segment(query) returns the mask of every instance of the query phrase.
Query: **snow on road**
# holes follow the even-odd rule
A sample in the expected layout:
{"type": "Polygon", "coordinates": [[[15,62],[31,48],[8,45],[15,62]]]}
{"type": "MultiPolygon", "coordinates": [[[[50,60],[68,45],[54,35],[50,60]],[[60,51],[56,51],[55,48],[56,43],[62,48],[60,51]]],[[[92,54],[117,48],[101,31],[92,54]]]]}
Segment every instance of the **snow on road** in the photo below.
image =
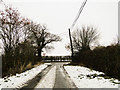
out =
{"type": "Polygon", "coordinates": [[[97,75],[103,74],[104,74],[104,73],[92,70],[88,68],[80,66],[64,66],[65,69],[70,77],[78,88],[118,88],[118,84],[112,83],[114,82],[112,81],[117,82],[119,81],[116,79],[110,78],[112,79],[105,79],[102,77],[101,77],[97,75]]]}
{"type": "Polygon", "coordinates": [[[6,78],[0,78],[0,90],[3,88],[21,88],[27,81],[32,79],[33,78],[44,69],[48,66],[46,65],[50,65],[48,64],[42,64],[38,66],[34,68],[33,68],[30,70],[24,72],[20,74],[15,74],[17,75],[6,78]]]}
{"type": "Polygon", "coordinates": [[[54,66],[45,76],[38,84],[35,88],[53,88],[55,82],[56,72],[56,66],[54,66]]]}

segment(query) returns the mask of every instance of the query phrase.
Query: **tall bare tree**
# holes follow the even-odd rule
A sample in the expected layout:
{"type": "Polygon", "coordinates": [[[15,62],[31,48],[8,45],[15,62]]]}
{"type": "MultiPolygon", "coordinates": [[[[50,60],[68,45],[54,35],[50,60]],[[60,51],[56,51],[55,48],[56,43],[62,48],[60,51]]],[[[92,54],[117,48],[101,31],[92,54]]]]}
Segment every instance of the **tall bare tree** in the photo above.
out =
{"type": "Polygon", "coordinates": [[[31,39],[33,43],[36,47],[37,49],[38,55],[41,59],[41,53],[43,48],[48,49],[54,48],[50,45],[50,44],[54,42],[62,41],[60,40],[62,39],[58,36],[54,34],[51,34],[51,33],[47,31],[47,27],[44,25],[42,25],[31,22],[31,23],[28,27],[28,29],[31,33],[29,37],[30,39],[30,41],[31,39]]]}
{"type": "Polygon", "coordinates": [[[1,11],[0,12],[0,34],[4,47],[5,53],[9,54],[8,53],[12,55],[12,50],[14,50],[20,42],[21,41],[23,40],[24,32],[23,30],[24,26],[28,24],[28,20],[20,16],[20,13],[18,12],[19,11],[11,7],[7,6],[5,6],[5,10],[1,11]]]}
{"type": "Polygon", "coordinates": [[[99,36],[99,35],[96,30],[95,28],[87,26],[88,27],[82,27],[82,29],[79,29],[79,28],[73,32],[72,36],[73,40],[73,45],[74,51],[77,51],[78,52],[82,50],[90,50],[90,45],[95,42],[96,42],[99,36]]]}

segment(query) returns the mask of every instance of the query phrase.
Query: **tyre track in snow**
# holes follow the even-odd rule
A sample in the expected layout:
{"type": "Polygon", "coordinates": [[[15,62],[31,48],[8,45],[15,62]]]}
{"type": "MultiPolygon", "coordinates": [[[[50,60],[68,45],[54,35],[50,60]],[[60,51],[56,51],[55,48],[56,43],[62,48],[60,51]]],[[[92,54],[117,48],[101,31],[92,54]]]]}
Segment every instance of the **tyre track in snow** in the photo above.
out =
{"type": "Polygon", "coordinates": [[[56,64],[56,75],[55,84],[53,88],[53,90],[56,90],[58,88],[66,89],[75,88],[73,89],[77,90],[77,88],[70,78],[68,76],[64,68],[63,69],[63,64],[56,64]]]}
{"type": "Polygon", "coordinates": [[[60,89],[58,88],[67,89],[73,88],[72,89],[78,90],[76,86],[70,78],[68,74],[64,68],[64,66],[63,68],[64,63],[51,63],[51,65],[47,65],[49,66],[44,69],[37,75],[31,80],[30,80],[26,83],[25,84],[20,90],[22,90],[29,89],[27,90],[31,89],[29,90],[34,90],[37,85],[38,85],[40,81],[44,79],[44,78],[53,67],[56,66],[56,75],[54,84],[53,89],[51,88],[53,90],[60,89]]]}
{"type": "Polygon", "coordinates": [[[44,69],[37,75],[31,80],[30,80],[26,83],[25,84],[20,90],[31,89],[29,90],[34,90],[34,88],[39,82],[51,69],[52,67],[53,69],[54,65],[47,65],[49,66],[44,69]]]}

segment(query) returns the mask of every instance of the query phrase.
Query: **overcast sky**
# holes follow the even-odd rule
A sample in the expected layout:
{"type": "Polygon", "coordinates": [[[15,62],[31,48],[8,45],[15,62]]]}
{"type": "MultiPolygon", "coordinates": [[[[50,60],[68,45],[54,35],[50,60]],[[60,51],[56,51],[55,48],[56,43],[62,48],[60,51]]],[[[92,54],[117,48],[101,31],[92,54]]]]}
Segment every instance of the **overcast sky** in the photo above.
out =
{"type": "MultiPolygon", "coordinates": [[[[68,28],[70,28],[76,16],[81,5],[84,0],[4,0],[5,2],[6,3],[12,5],[12,6],[17,8],[21,14],[21,15],[31,19],[32,20],[38,23],[45,24],[46,24],[50,32],[60,35],[63,39],[63,41],[58,43],[54,43],[55,49],[45,55],[66,55],[70,54],[70,51],[68,51],[65,49],[65,45],[69,43],[68,30],[68,28]]],[[[76,24],[72,31],[77,27],[81,27],[80,28],[84,25],[87,26],[88,25],[95,27],[100,34],[100,38],[99,41],[100,45],[108,45],[112,43],[117,36],[118,32],[118,0],[88,0],[85,7],[76,24]]]]}

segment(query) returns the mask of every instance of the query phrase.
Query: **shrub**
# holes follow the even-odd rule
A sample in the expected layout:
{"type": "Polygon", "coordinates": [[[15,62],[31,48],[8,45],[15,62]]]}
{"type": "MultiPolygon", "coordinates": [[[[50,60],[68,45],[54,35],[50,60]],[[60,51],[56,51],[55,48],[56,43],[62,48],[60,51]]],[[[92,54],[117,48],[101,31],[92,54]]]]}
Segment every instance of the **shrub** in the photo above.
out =
{"type": "Polygon", "coordinates": [[[77,55],[74,56],[76,57],[72,58],[76,60],[72,60],[77,62],[75,63],[82,63],[86,65],[86,66],[94,69],[100,71],[104,72],[105,74],[110,76],[113,77],[120,79],[120,46],[118,45],[110,45],[112,46],[102,47],[97,47],[93,50],[79,52],[77,55]]]}

